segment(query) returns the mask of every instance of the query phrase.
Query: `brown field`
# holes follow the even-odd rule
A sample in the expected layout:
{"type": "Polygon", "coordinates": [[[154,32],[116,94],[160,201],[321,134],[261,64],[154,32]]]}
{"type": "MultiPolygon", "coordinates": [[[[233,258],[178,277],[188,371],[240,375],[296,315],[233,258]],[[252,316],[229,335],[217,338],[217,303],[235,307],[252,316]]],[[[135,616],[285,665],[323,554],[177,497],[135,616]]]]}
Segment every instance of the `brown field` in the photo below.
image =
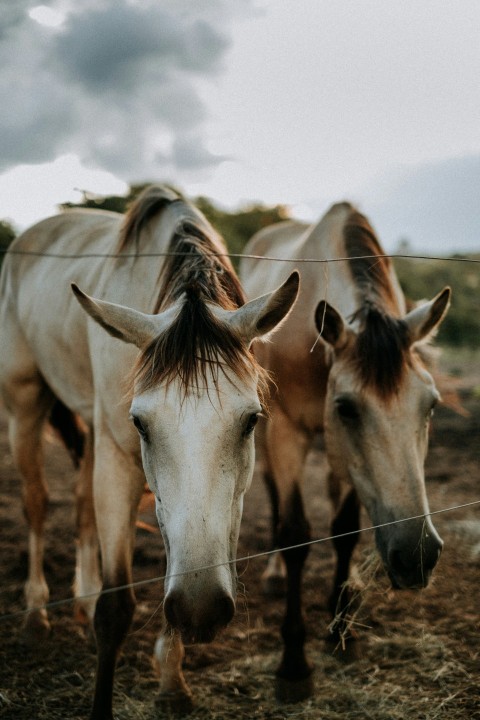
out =
{"type": "MultiPolygon", "coordinates": [[[[446,544],[431,586],[423,592],[392,592],[381,568],[374,571],[372,533],[364,532],[357,555],[365,586],[359,597],[359,610],[354,619],[359,636],[353,658],[339,651],[333,656],[326,640],[329,621],[327,600],[332,579],[333,556],[330,542],[315,544],[307,562],[304,585],[309,634],[308,650],[315,667],[313,697],[296,704],[282,704],[276,699],[274,671],[280,655],[279,627],[283,610],[282,599],[265,599],[260,592],[260,578],[265,559],[239,563],[240,594],[235,621],[212,644],[188,648],[185,663],[187,680],[196,700],[190,719],[236,720],[296,718],[330,720],[434,720],[480,719],[480,505],[436,515],[434,522],[446,544]]],[[[71,603],[51,609],[52,635],[39,648],[26,645],[21,634],[22,619],[0,620],[0,718],[20,720],[71,720],[88,717],[95,669],[95,647],[74,621],[71,603]]],[[[464,375],[460,393],[468,418],[442,406],[435,415],[427,472],[427,483],[432,511],[480,499],[480,398],[478,377],[464,375]]],[[[137,589],[137,612],[117,670],[114,702],[117,719],[145,720],[175,716],[156,707],[157,682],[151,664],[152,647],[159,626],[162,585],[156,582],[137,589]]],[[[1,559],[0,615],[23,609],[23,582],[27,571],[26,528],[20,504],[20,488],[7,445],[4,413],[0,412],[0,537],[1,559]]],[[[48,455],[51,498],[47,531],[46,572],[53,601],[70,597],[74,563],[73,473],[63,448],[51,444],[48,455]]],[[[246,502],[239,557],[269,549],[269,511],[260,477],[256,477],[246,502]]],[[[318,450],[310,458],[305,482],[313,534],[319,538],[329,535],[329,509],[324,490],[325,465],[318,450]]],[[[134,564],[135,581],[160,576],[164,570],[164,555],[160,537],[139,529],[134,564]]]]}

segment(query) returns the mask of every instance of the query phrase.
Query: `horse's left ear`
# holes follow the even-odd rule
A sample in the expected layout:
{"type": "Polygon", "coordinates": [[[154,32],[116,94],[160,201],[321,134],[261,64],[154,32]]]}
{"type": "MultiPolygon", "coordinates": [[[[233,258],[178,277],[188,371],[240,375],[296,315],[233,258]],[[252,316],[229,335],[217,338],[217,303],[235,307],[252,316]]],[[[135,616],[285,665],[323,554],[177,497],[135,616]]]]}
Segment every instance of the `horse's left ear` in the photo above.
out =
{"type": "Polygon", "coordinates": [[[447,313],[450,303],[451,291],[450,287],[446,287],[430,301],[419,306],[411,311],[405,316],[404,321],[407,326],[410,344],[424,340],[435,333],[447,313]]]}
{"type": "Polygon", "coordinates": [[[256,338],[268,336],[287,316],[297,298],[300,280],[298,271],[294,271],[282,285],[272,292],[261,296],[251,301],[232,313],[231,318],[231,323],[243,338],[248,346],[256,338]]]}

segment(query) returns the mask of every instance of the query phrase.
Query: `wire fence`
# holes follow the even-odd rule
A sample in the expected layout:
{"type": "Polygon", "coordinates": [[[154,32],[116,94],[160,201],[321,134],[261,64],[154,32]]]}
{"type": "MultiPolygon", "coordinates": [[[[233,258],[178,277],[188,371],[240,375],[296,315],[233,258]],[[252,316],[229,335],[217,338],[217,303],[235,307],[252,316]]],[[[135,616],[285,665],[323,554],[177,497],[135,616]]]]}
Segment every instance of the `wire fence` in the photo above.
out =
{"type": "Polygon", "coordinates": [[[137,588],[177,577],[192,575],[205,571],[271,556],[279,552],[286,552],[304,547],[311,546],[362,533],[374,531],[386,527],[406,523],[413,520],[424,519],[428,517],[474,506],[480,505],[480,500],[476,500],[422,514],[407,517],[334,535],[318,538],[301,543],[251,554],[224,562],[200,566],[181,572],[164,575],[104,589],[99,592],[53,601],[42,605],[6,614],[0,615],[0,623],[20,618],[37,611],[47,610],[85,600],[93,599],[105,595],[125,590],[137,588]]]}
{"type": "MultiPolygon", "coordinates": [[[[222,253],[216,252],[211,254],[216,257],[226,257],[238,259],[246,258],[263,261],[282,262],[292,264],[306,264],[310,263],[325,264],[368,259],[403,259],[435,261],[446,261],[476,264],[480,264],[480,259],[457,256],[416,255],[392,253],[331,258],[324,259],[320,258],[287,258],[271,256],[228,252],[222,253]]],[[[148,252],[76,253],[61,253],[45,251],[23,250],[0,248],[0,255],[7,255],[45,257],[61,259],[115,259],[165,257],[177,257],[186,256],[191,253],[169,252],[148,252]]]]}

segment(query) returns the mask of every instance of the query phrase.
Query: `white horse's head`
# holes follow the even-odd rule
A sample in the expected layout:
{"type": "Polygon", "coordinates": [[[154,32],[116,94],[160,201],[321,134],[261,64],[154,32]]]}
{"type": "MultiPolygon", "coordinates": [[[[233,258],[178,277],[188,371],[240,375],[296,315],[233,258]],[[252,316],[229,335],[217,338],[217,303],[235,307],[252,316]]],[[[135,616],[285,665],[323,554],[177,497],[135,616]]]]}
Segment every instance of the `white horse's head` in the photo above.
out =
{"type": "Polygon", "coordinates": [[[236,588],[235,560],[244,495],[252,480],[254,461],[254,428],[262,408],[261,388],[263,375],[249,347],[256,338],[266,338],[287,315],[297,296],[300,276],[295,271],[281,287],[232,311],[184,295],[166,310],[155,315],[148,315],[129,308],[90,298],[74,287],[78,299],[88,314],[112,335],[137,346],[141,350],[134,380],[130,417],[139,434],[144,471],[155,500],[157,517],[165,543],[168,563],[164,607],[166,617],[171,626],[179,630],[185,642],[208,641],[233,617],[236,588]]]}
{"type": "Polygon", "coordinates": [[[325,413],[326,448],[333,473],[340,479],[352,483],[366,508],[374,525],[389,523],[413,516],[423,516],[415,520],[391,524],[376,530],[376,543],[393,585],[400,588],[425,586],[440,554],[442,542],[431,521],[425,487],[424,468],[431,414],[440,396],[432,378],[421,359],[418,344],[434,332],[444,317],[449,304],[450,290],[446,288],[432,300],[411,311],[401,320],[386,315],[374,307],[366,308],[356,329],[346,323],[339,313],[323,300],[316,309],[316,325],[323,338],[334,351],[329,377],[325,413]]]}

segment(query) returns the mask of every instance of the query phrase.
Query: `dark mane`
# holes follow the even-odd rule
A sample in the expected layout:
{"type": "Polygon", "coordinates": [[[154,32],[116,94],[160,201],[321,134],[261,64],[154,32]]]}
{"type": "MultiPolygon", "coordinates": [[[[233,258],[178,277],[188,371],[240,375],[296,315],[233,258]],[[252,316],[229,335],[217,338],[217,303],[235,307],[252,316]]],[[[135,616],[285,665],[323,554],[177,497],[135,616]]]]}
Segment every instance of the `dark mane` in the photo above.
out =
{"type": "Polygon", "coordinates": [[[192,218],[187,217],[178,223],[175,231],[171,238],[161,275],[161,284],[155,313],[166,307],[180,297],[187,288],[196,287],[204,301],[217,304],[226,309],[235,309],[244,304],[246,300],[242,287],[228,256],[226,248],[221,239],[202,216],[205,224],[205,230],[192,218]]]}
{"type": "Polygon", "coordinates": [[[154,312],[163,311],[177,301],[181,302],[177,316],[166,330],[143,349],[135,369],[135,382],[142,392],[163,381],[168,383],[178,377],[184,389],[206,386],[210,378],[217,385],[219,373],[229,368],[243,378],[256,376],[260,370],[251,353],[231,326],[219,319],[213,311],[211,305],[216,305],[226,310],[234,310],[244,304],[245,297],[222,240],[198,210],[171,191],[160,188],[149,188],[134,204],[128,214],[123,227],[122,246],[126,246],[135,238],[137,244],[141,243],[141,230],[159,214],[174,203],[177,221],[168,245],[160,278],[160,286],[154,312]]]}
{"type": "Polygon", "coordinates": [[[352,353],[352,360],[364,386],[373,388],[379,395],[385,398],[393,396],[397,391],[402,381],[405,369],[411,361],[407,326],[403,320],[392,317],[374,305],[368,303],[355,314],[354,319],[359,319],[361,324],[352,353]]]}
{"type": "Polygon", "coordinates": [[[128,210],[121,228],[119,238],[118,253],[125,249],[133,243],[138,246],[141,232],[152,218],[157,215],[163,210],[174,203],[181,203],[185,201],[173,190],[165,186],[159,186],[153,185],[148,187],[133,201],[128,210]]]}
{"type": "Polygon", "coordinates": [[[354,282],[357,286],[362,296],[371,299],[376,298],[381,307],[388,307],[393,314],[398,315],[399,310],[392,281],[392,264],[390,258],[381,256],[385,254],[367,218],[353,208],[343,228],[343,234],[346,252],[354,282]]]}
{"type": "Polygon", "coordinates": [[[354,282],[358,290],[358,297],[360,308],[351,319],[360,321],[360,329],[353,351],[353,361],[363,384],[374,389],[379,395],[388,398],[396,392],[401,382],[406,368],[411,360],[410,355],[407,329],[405,323],[399,318],[400,310],[392,278],[393,270],[390,258],[382,256],[384,252],[367,218],[353,208],[343,228],[345,248],[354,282]]]}

